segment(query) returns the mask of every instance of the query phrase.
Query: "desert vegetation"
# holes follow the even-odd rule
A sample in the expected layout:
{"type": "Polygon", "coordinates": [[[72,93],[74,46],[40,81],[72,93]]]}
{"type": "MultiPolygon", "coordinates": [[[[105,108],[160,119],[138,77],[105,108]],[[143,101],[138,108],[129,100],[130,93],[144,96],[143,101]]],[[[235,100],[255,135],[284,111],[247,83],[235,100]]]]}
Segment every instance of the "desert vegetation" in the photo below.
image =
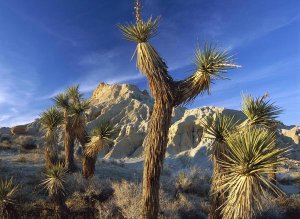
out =
{"type": "MultiPolygon", "coordinates": [[[[270,100],[268,95],[257,97],[246,95],[242,96],[241,116],[218,110],[211,111],[198,118],[199,126],[191,135],[193,140],[200,136],[197,145],[174,155],[167,150],[170,125],[183,121],[172,121],[178,107],[191,102],[199,95],[210,94],[212,83],[218,79],[225,79],[224,74],[229,70],[239,68],[228,51],[220,49],[212,44],[204,43],[203,47],[197,47],[195,54],[195,73],[185,79],[177,81],[173,79],[169,73],[167,64],[150,42],[150,39],[157,35],[160,19],[149,18],[146,22],[142,18],[140,1],[136,0],[135,11],[136,22],[118,26],[125,39],[136,43],[137,68],[146,76],[153,99],[145,101],[148,93],[144,92],[139,96],[135,96],[127,90],[122,94],[130,99],[126,104],[138,114],[135,118],[122,102],[120,109],[112,108],[108,113],[104,106],[84,98],[79,85],[72,86],[53,98],[54,105],[43,112],[35,123],[41,125],[41,132],[33,136],[27,129],[36,127],[25,126],[18,134],[0,133],[0,218],[69,218],[134,219],[138,218],[149,219],[203,218],[218,219],[295,218],[300,214],[300,196],[287,194],[282,190],[289,191],[291,182],[300,187],[300,176],[298,172],[288,178],[276,178],[282,170],[299,170],[300,162],[288,158],[292,148],[282,141],[278,116],[283,110],[270,100]],[[143,119],[149,114],[150,120],[143,123],[142,129],[146,129],[146,136],[141,136],[136,127],[125,124],[131,119],[136,122],[139,115],[143,119]],[[143,150],[140,157],[122,159],[118,157],[125,148],[127,155],[138,154],[139,150],[143,150]],[[151,110],[140,106],[142,101],[149,103],[151,110]],[[121,146],[120,142],[127,145],[140,143],[128,149],[121,146]],[[106,158],[113,153],[116,159],[106,158]],[[120,118],[124,114],[129,115],[126,119],[120,118]],[[119,142],[114,140],[123,137],[119,142]],[[132,135],[137,141],[131,140],[132,135]],[[165,160],[166,152],[169,156],[165,160]]],[[[119,95],[111,95],[113,99],[117,99],[119,95]]],[[[190,129],[187,124],[183,129],[190,129]]]]}

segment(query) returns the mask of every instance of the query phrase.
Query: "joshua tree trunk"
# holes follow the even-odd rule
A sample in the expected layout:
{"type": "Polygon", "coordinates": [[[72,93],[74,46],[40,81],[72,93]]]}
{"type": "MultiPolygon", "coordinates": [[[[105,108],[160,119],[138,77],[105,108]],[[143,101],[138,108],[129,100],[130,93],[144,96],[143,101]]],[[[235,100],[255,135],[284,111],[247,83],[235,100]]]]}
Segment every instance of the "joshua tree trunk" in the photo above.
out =
{"type": "Polygon", "coordinates": [[[68,119],[67,120],[64,129],[65,127],[64,136],[64,141],[65,159],[65,166],[68,170],[69,171],[74,171],[76,168],[74,162],[74,146],[75,138],[73,134],[73,130],[72,130],[70,118],[67,116],[64,117],[68,119]]]}
{"type": "Polygon", "coordinates": [[[163,162],[165,155],[168,133],[170,122],[172,110],[173,106],[168,103],[162,104],[162,102],[155,102],[151,119],[149,124],[148,133],[146,140],[145,157],[144,169],[143,184],[143,202],[144,206],[143,211],[143,218],[157,218],[159,207],[159,184],[161,168],[163,166],[163,162]]]}
{"type": "Polygon", "coordinates": [[[58,195],[54,195],[52,198],[55,205],[56,216],[58,216],[58,218],[68,218],[69,214],[69,212],[68,208],[65,203],[65,199],[64,195],[60,194],[56,194],[58,195]]]}
{"type": "Polygon", "coordinates": [[[89,157],[85,155],[84,155],[82,163],[82,170],[83,176],[87,179],[91,178],[94,174],[95,171],[96,157],[89,157]]]}
{"type": "Polygon", "coordinates": [[[210,212],[208,216],[209,219],[220,219],[222,218],[220,206],[224,203],[225,199],[224,194],[221,192],[217,192],[221,182],[221,180],[224,175],[222,169],[218,163],[217,164],[217,160],[224,159],[225,159],[225,156],[221,156],[227,152],[223,148],[227,146],[224,144],[216,146],[219,148],[215,148],[215,151],[212,159],[213,161],[214,171],[212,179],[212,184],[210,193],[211,199],[211,205],[210,212]],[[221,150],[222,151],[217,151],[217,150],[221,150]]]}
{"type": "Polygon", "coordinates": [[[56,164],[58,161],[58,152],[56,144],[56,137],[58,137],[54,134],[56,133],[51,132],[47,133],[46,137],[45,154],[45,158],[46,168],[49,168],[56,164]]]}
{"type": "MultiPolygon", "coordinates": [[[[92,157],[85,155],[85,153],[83,154],[82,167],[82,172],[83,176],[87,179],[91,178],[94,174],[95,171],[96,157],[92,157]]],[[[85,146],[89,141],[90,143],[90,138],[85,130],[81,130],[80,132],[76,133],[76,136],[81,145],[83,149],[83,153],[85,150],[85,146]]]]}

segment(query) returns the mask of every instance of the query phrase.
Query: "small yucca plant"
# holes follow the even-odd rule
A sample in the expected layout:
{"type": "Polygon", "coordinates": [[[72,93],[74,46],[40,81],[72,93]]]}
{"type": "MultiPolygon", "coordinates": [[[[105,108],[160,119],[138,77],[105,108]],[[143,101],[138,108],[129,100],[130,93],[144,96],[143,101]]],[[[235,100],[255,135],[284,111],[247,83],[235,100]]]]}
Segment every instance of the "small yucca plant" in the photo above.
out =
{"type": "Polygon", "coordinates": [[[220,185],[217,190],[226,194],[226,200],[222,207],[223,219],[249,219],[262,210],[262,199],[266,197],[267,191],[271,191],[276,195],[283,195],[283,192],[267,178],[267,174],[274,172],[274,166],[282,163],[285,159],[283,155],[289,150],[276,147],[276,133],[263,128],[246,127],[242,130],[230,134],[225,137],[225,139],[227,146],[227,154],[225,159],[220,159],[217,161],[222,168],[224,175],[220,180],[220,185]]]}
{"type": "Polygon", "coordinates": [[[58,163],[59,164],[54,165],[50,168],[46,170],[46,178],[42,181],[41,185],[46,189],[50,197],[53,201],[55,205],[55,215],[59,218],[66,218],[68,214],[68,209],[65,203],[66,198],[67,186],[67,173],[68,169],[62,164],[58,163]]]}
{"type": "Polygon", "coordinates": [[[51,197],[56,198],[60,198],[65,196],[66,194],[66,184],[67,170],[64,166],[63,164],[59,163],[55,165],[54,165],[50,168],[46,170],[46,178],[42,181],[41,185],[43,185],[48,192],[51,197]]]}
{"type": "Polygon", "coordinates": [[[14,207],[16,204],[16,198],[19,191],[19,185],[15,185],[13,181],[13,178],[12,178],[8,180],[0,180],[0,216],[11,218],[15,218],[16,212],[15,207],[14,207]]]}

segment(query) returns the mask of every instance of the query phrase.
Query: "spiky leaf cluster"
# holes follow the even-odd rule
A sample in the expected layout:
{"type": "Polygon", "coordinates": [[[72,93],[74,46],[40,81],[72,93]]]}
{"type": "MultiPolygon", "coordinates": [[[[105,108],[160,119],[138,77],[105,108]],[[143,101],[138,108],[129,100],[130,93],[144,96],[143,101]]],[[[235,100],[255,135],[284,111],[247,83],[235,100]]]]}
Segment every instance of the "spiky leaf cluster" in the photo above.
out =
{"type": "Polygon", "coordinates": [[[79,85],[75,85],[70,87],[66,89],[66,95],[69,97],[71,102],[76,105],[77,104],[79,104],[83,99],[83,95],[80,91],[79,89],[79,85]]]}
{"type": "Polygon", "coordinates": [[[92,157],[96,156],[99,152],[101,150],[106,146],[108,145],[109,146],[113,144],[112,138],[114,134],[114,127],[111,123],[106,121],[107,122],[101,122],[96,125],[92,132],[92,137],[90,142],[86,145],[85,154],[88,156],[92,157]]]}
{"type": "Polygon", "coordinates": [[[13,178],[8,179],[10,180],[0,180],[0,202],[1,206],[3,206],[7,204],[15,204],[16,200],[17,193],[19,192],[19,186],[14,184],[13,179],[13,178]]]}
{"type": "Polygon", "coordinates": [[[242,111],[246,116],[247,117],[246,124],[251,125],[261,125],[270,128],[274,125],[276,119],[281,112],[282,114],[282,110],[281,108],[274,105],[275,104],[269,101],[271,100],[267,100],[267,95],[264,95],[261,97],[254,98],[250,95],[245,95],[243,98],[242,111]]]}
{"type": "Polygon", "coordinates": [[[67,170],[64,166],[64,165],[59,163],[55,165],[54,165],[46,171],[46,178],[42,181],[41,185],[43,185],[48,192],[50,196],[61,195],[65,195],[66,191],[66,184],[67,170]]]}
{"type": "Polygon", "coordinates": [[[283,155],[289,150],[276,147],[276,133],[262,128],[254,128],[248,127],[244,129],[226,136],[225,140],[227,144],[227,150],[226,159],[218,161],[224,172],[224,176],[221,180],[221,186],[217,188],[220,192],[227,191],[227,199],[222,207],[223,219],[239,219],[237,218],[247,219],[252,218],[256,212],[262,210],[262,200],[266,195],[266,188],[278,195],[282,195],[281,190],[268,180],[266,174],[273,173],[274,171],[274,166],[280,164],[284,159],[283,155]]]}
{"type": "Polygon", "coordinates": [[[62,124],[64,117],[63,119],[63,115],[57,108],[51,107],[46,111],[41,114],[40,121],[43,126],[47,129],[52,131],[58,127],[58,126],[62,124]]]}
{"type": "Polygon", "coordinates": [[[159,17],[153,20],[151,16],[147,21],[139,20],[136,24],[132,23],[129,23],[125,25],[119,25],[119,28],[123,34],[123,35],[126,40],[138,43],[143,43],[148,42],[150,38],[154,37],[157,33],[157,30],[159,26],[159,17]]]}
{"type": "Polygon", "coordinates": [[[202,49],[199,45],[195,53],[195,63],[196,69],[195,73],[191,76],[184,80],[179,84],[178,91],[182,97],[184,103],[187,103],[191,101],[199,94],[204,94],[206,91],[209,95],[211,88],[211,86],[214,80],[219,79],[228,79],[221,74],[226,72],[230,69],[241,67],[233,63],[233,59],[231,55],[225,50],[223,51],[219,49],[211,44],[204,44],[204,47],[202,49]]]}
{"type": "Polygon", "coordinates": [[[238,122],[232,114],[232,116],[223,114],[218,112],[219,113],[216,113],[215,117],[205,117],[201,124],[205,131],[206,136],[204,137],[212,139],[215,141],[220,142],[224,142],[225,140],[225,136],[231,131],[235,128],[238,122]]]}
{"type": "Polygon", "coordinates": [[[54,102],[57,107],[64,110],[68,110],[70,106],[69,100],[68,96],[64,93],[59,93],[61,94],[56,95],[53,99],[54,102]]]}

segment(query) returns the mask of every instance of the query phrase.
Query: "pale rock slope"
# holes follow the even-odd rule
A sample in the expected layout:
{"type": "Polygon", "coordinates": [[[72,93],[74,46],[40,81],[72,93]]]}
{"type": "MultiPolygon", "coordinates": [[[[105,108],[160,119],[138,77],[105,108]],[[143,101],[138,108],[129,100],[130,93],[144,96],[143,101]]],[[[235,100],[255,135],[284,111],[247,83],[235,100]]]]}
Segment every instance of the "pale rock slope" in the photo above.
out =
{"type": "MultiPolygon", "coordinates": [[[[153,100],[147,91],[141,91],[138,87],[128,84],[117,84],[109,85],[101,82],[94,91],[90,99],[92,106],[87,113],[88,122],[87,127],[88,131],[92,130],[98,122],[105,120],[112,122],[116,128],[116,134],[112,148],[105,148],[100,154],[101,157],[118,159],[125,158],[142,158],[143,154],[143,142],[146,135],[148,122],[152,112],[153,100]]],[[[215,115],[217,112],[235,115],[236,118],[241,119],[245,118],[241,111],[227,109],[215,107],[204,107],[193,109],[189,109],[179,106],[173,110],[167,150],[166,156],[171,158],[175,156],[181,157],[186,156],[193,158],[202,157],[211,142],[203,138],[203,130],[200,123],[203,118],[215,115]]],[[[282,125],[279,130],[281,134],[280,140],[283,145],[292,145],[293,149],[291,154],[291,158],[296,159],[300,159],[300,147],[299,143],[300,133],[300,126],[294,126],[290,127],[282,125]]],[[[35,136],[42,146],[42,129],[38,119],[34,122],[26,125],[26,131],[28,135],[35,136]]],[[[2,128],[1,130],[7,134],[7,129],[2,128]]],[[[61,133],[60,138],[63,138],[61,133]]]]}

